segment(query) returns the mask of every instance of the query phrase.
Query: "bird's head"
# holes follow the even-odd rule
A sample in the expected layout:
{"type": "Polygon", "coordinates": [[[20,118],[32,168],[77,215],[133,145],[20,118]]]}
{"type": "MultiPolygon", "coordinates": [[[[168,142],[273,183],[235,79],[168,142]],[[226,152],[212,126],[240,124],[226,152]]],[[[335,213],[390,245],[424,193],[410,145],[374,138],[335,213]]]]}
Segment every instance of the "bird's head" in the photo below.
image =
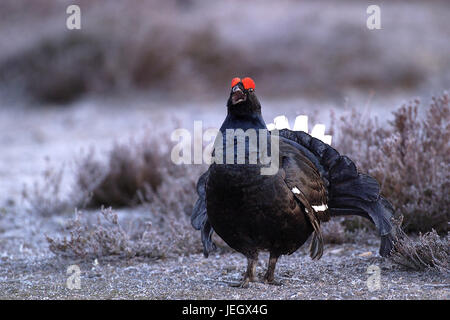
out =
{"type": "Polygon", "coordinates": [[[231,80],[231,90],[227,105],[229,113],[237,115],[246,115],[256,113],[261,113],[261,106],[256,96],[255,91],[255,82],[251,78],[247,77],[242,79],[236,77],[231,80]]]}

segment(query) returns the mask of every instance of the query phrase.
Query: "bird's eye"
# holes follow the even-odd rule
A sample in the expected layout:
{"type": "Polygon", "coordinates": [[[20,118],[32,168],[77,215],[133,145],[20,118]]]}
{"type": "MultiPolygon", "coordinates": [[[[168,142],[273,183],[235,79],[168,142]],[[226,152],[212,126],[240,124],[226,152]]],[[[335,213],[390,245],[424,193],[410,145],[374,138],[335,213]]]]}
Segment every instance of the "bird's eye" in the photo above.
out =
{"type": "Polygon", "coordinates": [[[252,78],[247,77],[243,79],[242,78],[242,82],[243,84],[245,89],[250,91],[251,90],[255,90],[255,83],[252,78]]]}
{"type": "Polygon", "coordinates": [[[241,82],[241,79],[238,77],[234,77],[236,78],[233,78],[231,82],[231,86],[232,88],[237,85],[237,84],[241,82]]]}

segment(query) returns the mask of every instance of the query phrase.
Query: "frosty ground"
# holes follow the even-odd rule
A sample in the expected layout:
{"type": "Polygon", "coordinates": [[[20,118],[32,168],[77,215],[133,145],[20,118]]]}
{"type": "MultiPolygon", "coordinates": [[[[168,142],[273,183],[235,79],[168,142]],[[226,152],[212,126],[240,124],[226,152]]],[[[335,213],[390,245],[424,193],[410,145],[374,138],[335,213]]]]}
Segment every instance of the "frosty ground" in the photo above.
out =
{"type": "MultiPolygon", "coordinates": [[[[377,246],[341,245],[327,247],[323,258],[318,262],[311,261],[304,250],[281,259],[277,267],[277,279],[281,285],[267,285],[260,282],[252,283],[248,289],[233,288],[229,285],[237,282],[241,279],[245,261],[239,254],[229,253],[211,257],[207,259],[198,254],[168,260],[146,261],[135,260],[110,262],[101,260],[98,264],[75,261],[60,261],[51,257],[41,257],[17,259],[13,260],[3,259],[0,276],[2,280],[0,286],[2,299],[448,299],[448,283],[444,284],[443,278],[434,273],[424,273],[399,271],[389,264],[379,258],[357,256],[365,250],[375,252],[377,246]],[[81,289],[69,290],[66,285],[67,278],[66,269],[68,265],[78,263],[81,269],[81,289]],[[381,289],[371,292],[366,283],[368,278],[367,267],[373,263],[381,268],[381,289]]],[[[265,260],[260,259],[257,270],[260,277],[266,264],[265,260]]]]}
{"type": "MultiPolygon", "coordinates": [[[[132,258],[105,258],[94,260],[76,260],[59,258],[49,251],[45,235],[58,236],[63,233],[66,221],[72,217],[71,213],[42,217],[28,210],[21,197],[23,185],[37,180],[46,163],[47,156],[53,164],[68,164],[79,151],[93,146],[107,151],[115,140],[123,140],[140,133],[145,128],[158,131],[161,126],[172,121],[172,115],[176,113],[181,125],[191,129],[193,120],[205,120],[204,126],[218,126],[224,115],[223,103],[200,106],[174,105],[164,111],[146,100],[129,102],[93,101],[88,99],[66,108],[46,108],[38,109],[20,108],[0,110],[1,143],[0,164],[0,299],[239,299],[449,299],[450,278],[436,272],[409,272],[378,256],[379,239],[372,233],[354,242],[337,245],[326,245],[324,255],[320,261],[310,261],[306,245],[290,256],[283,256],[277,265],[276,278],[281,285],[266,285],[261,282],[251,283],[248,289],[233,288],[229,285],[240,281],[246,263],[244,257],[225,248],[206,259],[200,254],[157,259],[132,258]],[[67,268],[74,264],[79,266],[81,271],[81,288],[72,290],[67,287],[67,268]],[[372,265],[380,267],[380,288],[374,291],[368,290],[367,281],[370,275],[367,268],[372,265]]],[[[292,122],[296,114],[302,114],[302,101],[287,102],[275,109],[276,102],[268,101],[263,112],[267,122],[280,113],[285,113],[292,122]]],[[[118,210],[119,217],[146,215],[144,208],[118,210]]],[[[268,259],[267,254],[261,254],[256,272],[261,278],[268,259]]],[[[327,120],[329,107],[319,108],[318,118],[327,120]]],[[[373,108],[381,115],[386,114],[385,109],[373,108]]]]}

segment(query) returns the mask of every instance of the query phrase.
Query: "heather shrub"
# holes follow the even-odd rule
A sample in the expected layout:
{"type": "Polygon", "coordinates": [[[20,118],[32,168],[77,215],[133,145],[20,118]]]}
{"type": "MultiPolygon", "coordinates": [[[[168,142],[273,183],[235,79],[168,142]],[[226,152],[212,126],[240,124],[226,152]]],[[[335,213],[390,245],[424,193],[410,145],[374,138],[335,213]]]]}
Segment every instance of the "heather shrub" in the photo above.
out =
{"type": "Polygon", "coordinates": [[[199,166],[191,166],[189,171],[186,167],[173,166],[162,170],[163,179],[157,191],[147,184],[138,194],[140,201],[144,204],[139,208],[145,213],[138,219],[133,220],[127,224],[135,227],[128,230],[124,229],[118,221],[117,214],[111,209],[102,209],[95,224],[89,217],[76,210],[76,217],[68,223],[68,230],[71,237],[57,238],[47,237],[51,251],[57,255],[64,257],[93,258],[116,256],[130,258],[135,257],[162,258],[170,256],[202,252],[199,232],[193,229],[190,224],[190,216],[196,197],[196,182],[203,168],[199,166]]]}
{"type": "Polygon", "coordinates": [[[125,258],[142,257],[156,259],[177,255],[201,252],[201,246],[192,229],[187,227],[188,219],[181,219],[176,215],[171,215],[163,218],[169,220],[164,223],[141,219],[131,221],[127,229],[119,221],[118,215],[110,208],[106,210],[102,208],[95,222],[78,211],[75,212],[75,218],[69,221],[66,228],[70,235],[59,238],[47,237],[49,248],[53,253],[61,257],[89,259],[111,257],[125,258]]]}
{"type": "Polygon", "coordinates": [[[49,237],[47,239],[51,251],[62,256],[75,256],[84,258],[87,257],[111,255],[132,255],[133,251],[133,243],[130,243],[129,236],[118,223],[118,216],[110,210],[101,210],[101,216],[98,216],[97,223],[90,225],[84,220],[81,212],[75,211],[76,217],[68,223],[66,229],[70,230],[70,238],[56,239],[49,237]]]}
{"type": "MultiPolygon", "coordinates": [[[[54,194],[55,199],[77,199],[76,202],[64,201],[64,210],[75,206],[95,208],[101,206],[130,207],[143,213],[138,219],[124,217],[120,224],[118,216],[112,209],[102,209],[97,216],[97,220],[93,221],[94,215],[75,211],[75,218],[68,223],[67,228],[69,235],[63,238],[47,238],[51,251],[62,257],[87,258],[110,257],[135,257],[162,258],[168,256],[201,252],[200,233],[190,226],[190,215],[196,199],[196,182],[201,173],[205,170],[205,166],[179,166],[172,163],[169,150],[161,148],[165,141],[165,136],[161,136],[157,143],[146,134],[141,138],[124,143],[116,143],[106,155],[106,159],[99,159],[96,155],[94,149],[77,157],[74,168],[74,179],[70,194],[77,194],[76,198],[70,196],[64,197],[58,193],[54,194]],[[128,228],[122,226],[127,224],[128,228]]],[[[48,212],[59,213],[61,206],[52,207],[50,202],[48,212]]],[[[60,186],[60,180],[55,178],[48,182],[59,182],[51,191],[60,186]]],[[[39,203],[40,198],[31,201],[39,203]]]]}
{"type": "Polygon", "coordinates": [[[393,252],[390,258],[393,262],[398,264],[407,269],[412,270],[421,271],[429,269],[433,269],[443,273],[450,274],[450,238],[448,235],[441,238],[434,229],[433,231],[423,234],[419,234],[418,238],[413,240],[400,230],[400,239],[396,244],[393,252]]]}
{"type": "Polygon", "coordinates": [[[156,142],[144,140],[137,142],[132,140],[128,143],[116,143],[107,156],[107,164],[95,158],[92,151],[83,157],[77,159],[76,164],[75,177],[76,189],[81,191],[88,195],[89,199],[87,205],[90,207],[98,207],[102,205],[116,207],[133,206],[141,203],[137,193],[147,190],[157,190],[163,179],[162,172],[163,168],[169,164],[170,159],[167,154],[162,154],[160,148],[156,142]]]}
{"type": "Polygon", "coordinates": [[[338,150],[356,161],[359,169],[375,177],[381,185],[382,195],[391,201],[397,213],[403,215],[404,227],[405,232],[425,232],[433,229],[442,234],[448,231],[448,215],[450,203],[448,192],[450,185],[450,145],[450,117],[449,98],[447,93],[437,98],[433,98],[431,104],[426,108],[422,110],[422,104],[417,100],[404,105],[394,112],[394,120],[390,121],[386,127],[381,126],[376,119],[371,118],[365,119],[362,114],[354,110],[350,117],[342,117],[339,125],[335,130],[337,134],[336,141],[338,150]],[[420,111],[424,113],[423,117],[419,116],[420,111]]]}
{"type": "Polygon", "coordinates": [[[106,160],[96,157],[95,149],[91,148],[89,152],[80,154],[72,164],[72,172],[68,172],[65,165],[51,165],[49,161],[40,178],[32,184],[25,184],[21,195],[31,211],[40,215],[45,216],[66,212],[72,210],[76,207],[81,208],[97,208],[103,205],[116,207],[135,206],[142,203],[142,198],[141,194],[156,190],[163,180],[163,172],[167,166],[171,164],[169,155],[161,152],[156,142],[147,141],[144,139],[138,143],[133,141],[126,143],[116,143],[106,156],[106,160]],[[68,177],[72,173],[72,180],[68,177]]]}
{"type": "Polygon", "coordinates": [[[109,152],[99,155],[93,147],[87,152],[82,152],[76,157],[71,165],[72,172],[67,172],[66,166],[57,166],[48,164],[40,179],[31,185],[25,185],[23,191],[23,197],[32,212],[45,216],[70,211],[76,208],[98,208],[102,206],[110,206],[116,208],[151,204],[153,209],[166,214],[177,212],[190,215],[194,203],[196,199],[196,182],[202,171],[206,170],[205,166],[198,165],[192,166],[176,165],[172,162],[168,148],[171,144],[164,133],[156,137],[150,137],[147,131],[143,136],[124,142],[116,142],[109,152]]]}
{"type": "Polygon", "coordinates": [[[345,242],[346,240],[346,231],[340,221],[336,220],[330,220],[321,226],[322,230],[322,234],[324,242],[328,244],[341,244],[345,242]]]}

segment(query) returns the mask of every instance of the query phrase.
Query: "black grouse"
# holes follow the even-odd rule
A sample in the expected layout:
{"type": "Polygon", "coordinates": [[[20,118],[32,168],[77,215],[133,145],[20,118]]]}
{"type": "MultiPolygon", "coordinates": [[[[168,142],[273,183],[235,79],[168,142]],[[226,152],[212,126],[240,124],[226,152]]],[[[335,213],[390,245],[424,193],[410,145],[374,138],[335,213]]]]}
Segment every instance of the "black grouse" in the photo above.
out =
{"type": "Polygon", "coordinates": [[[274,152],[272,139],[276,137],[274,132],[268,132],[261,113],[261,106],[255,94],[255,84],[251,78],[233,78],[230,95],[227,104],[228,113],[220,129],[213,154],[215,161],[199,179],[197,185],[198,199],[195,204],[191,218],[192,226],[200,231],[205,257],[216,248],[212,240],[213,231],[217,233],[229,246],[247,257],[248,267],[240,287],[247,287],[250,281],[255,281],[254,274],[259,251],[269,251],[270,257],[264,281],[268,283],[274,283],[274,272],[277,260],[282,254],[291,254],[304,244],[311,235],[310,256],[314,259],[319,259],[324,251],[320,224],[335,216],[358,215],[371,220],[375,225],[381,237],[380,256],[388,256],[393,248],[395,237],[395,229],[392,223],[393,208],[389,202],[380,195],[380,187],[375,179],[358,171],[355,165],[348,157],[340,155],[335,149],[304,132],[285,129],[278,131],[278,158],[274,152]],[[239,139],[237,133],[241,129],[247,133],[250,128],[258,133],[259,139],[257,143],[257,161],[251,162],[251,134],[244,136],[245,161],[239,161],[238,150],[239,139]],[[271,166],[262,160],[261,149],[267,144],[268,153],[274,162],[278,159],[278,169],[272,174],[262,174],[261,169],[271,166]],[[231,149],[226,145],[227,141],[232,143],[231,149]]]}

